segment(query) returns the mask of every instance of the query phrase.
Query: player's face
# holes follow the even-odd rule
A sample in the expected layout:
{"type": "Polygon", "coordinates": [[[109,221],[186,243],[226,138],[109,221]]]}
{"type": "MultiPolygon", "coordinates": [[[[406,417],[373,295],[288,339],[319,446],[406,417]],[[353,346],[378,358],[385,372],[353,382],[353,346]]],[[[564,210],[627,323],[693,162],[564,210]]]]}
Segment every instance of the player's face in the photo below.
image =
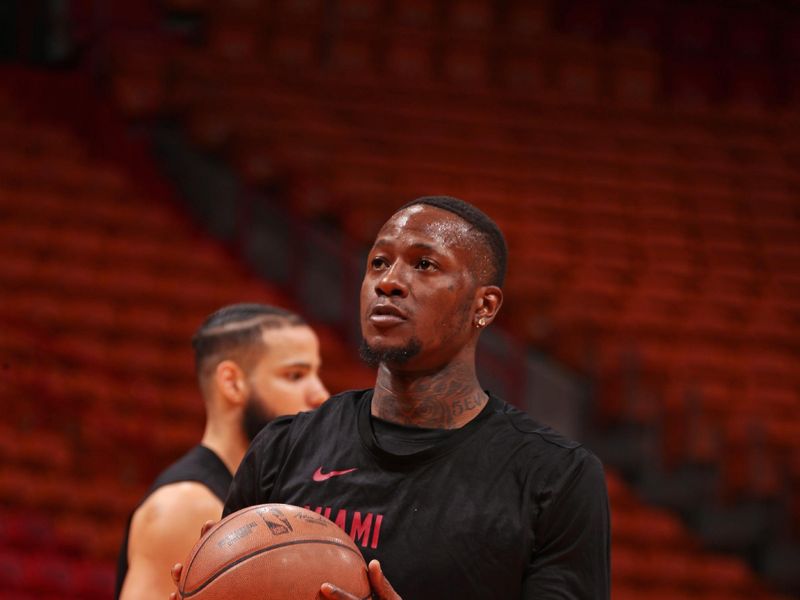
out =
{"type": "Polygon", "coordinates": [[[435,368],[448,361],[470,341],[477,286],[472,273],[474,248],[469,225],[459,217],[447,211],[426,205],[415,205],[396,214],[382,227],[369,254],[361,291],[361,323],[365,349],[361,352],[366,358],[400,367],[404,364],[411,368],[435,368]]]}
{"type": "Polygon", "coordinates": [[[265,353],[249,373],[248,380],[250,387],[250,402],[255,405],[247,409],[252,413],[260,411],[263,416],[269,419],[284,415],[294,414],[315,408],[325,401],[329,395],[319,377],[320,362],[318,337],[309,326],[292,326],[265,330],[263,334],[266,347],[265,353]]]}

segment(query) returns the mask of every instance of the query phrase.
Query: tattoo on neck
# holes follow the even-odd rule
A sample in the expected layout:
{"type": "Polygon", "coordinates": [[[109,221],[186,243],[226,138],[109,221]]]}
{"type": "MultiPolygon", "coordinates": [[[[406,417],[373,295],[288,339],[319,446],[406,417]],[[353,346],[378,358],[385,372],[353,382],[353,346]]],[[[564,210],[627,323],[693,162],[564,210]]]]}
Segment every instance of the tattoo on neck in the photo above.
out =
{"type": "Polygon", "coordinates": [[[379,373],[373,398],[373,414],[382,419],[398,423],[431,428],[454,428],[462,426],[472,419],[486,403],[487,397],[480,387],[473,369],[463,367],[453,368],[434,374],[407,380],[385,371],[379,373]]]}

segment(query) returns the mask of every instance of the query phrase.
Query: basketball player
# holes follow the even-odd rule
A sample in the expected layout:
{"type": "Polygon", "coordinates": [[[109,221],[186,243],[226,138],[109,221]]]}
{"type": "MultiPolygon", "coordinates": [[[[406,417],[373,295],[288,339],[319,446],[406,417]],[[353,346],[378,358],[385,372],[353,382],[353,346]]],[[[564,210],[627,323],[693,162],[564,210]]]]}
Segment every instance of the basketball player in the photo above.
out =
{"type": "MultiPolygon", "coordinates": [[[[507,252],[504,237],[494,222],[473,206],[450,197],[424,197],[401,208],[383,225],[369,254],[361,291],[362,357],[378,368],[375,388],[338,394],[315,412],[275,420],[256,437],[234,477],[223,515],[258,503],[277,502],[309,507],[339,524],[356,541],[368,562],[374,596],[383,600],[500,599],[555,599],[606,600],[609,596],[609,510],[603,470],[597,458],[585,448],[538,423],[481,387],[476,375],[475,352],[480,333],[493,322],[502,304],[507,252]]],[[[337,600],[356,600],[356,595],[325,582],[321,597],[337,600]]]]}
{"type": "Polygon", "coordinates": [[[329,395],[318,377],[320,363],[318,338],[298,315],[280,308],[257,304],[237,304],[222,308],[207,318],[192,339],[199,385],[205,403],[207,420],[201,442],[160,475],[133,514],[120,551],[117,578],[116,597],[125,600],[164,598],[174,589],[169,570],[174,563],[185,558],[197,540],[197,532],[205,521],[219,519],[231,479],[253,437],[272,418],[317,408],[329,395]]]}

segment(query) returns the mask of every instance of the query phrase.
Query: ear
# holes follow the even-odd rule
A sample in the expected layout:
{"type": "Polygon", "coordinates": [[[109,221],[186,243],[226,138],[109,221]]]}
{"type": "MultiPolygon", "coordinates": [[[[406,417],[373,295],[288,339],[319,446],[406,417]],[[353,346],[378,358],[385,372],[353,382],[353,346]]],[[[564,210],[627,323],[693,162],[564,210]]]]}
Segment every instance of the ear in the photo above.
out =
{"type": "Polygon", "coordinates": [[[479,287],[476,293],[476,308],[473,317],[473,326],[479,329],[483,329],[493,321],[499,311],[503,301],[503,291],[497,286],[490,285],[479,287]]]}
{"type": "Polygon", "coordinates": [[[229,402],[235,405],[242,405],[246,402],[249,389],[244,371],[233,360],[224,360],[217,364],[214,373],[214,384],[219,394],[229,402]]]}

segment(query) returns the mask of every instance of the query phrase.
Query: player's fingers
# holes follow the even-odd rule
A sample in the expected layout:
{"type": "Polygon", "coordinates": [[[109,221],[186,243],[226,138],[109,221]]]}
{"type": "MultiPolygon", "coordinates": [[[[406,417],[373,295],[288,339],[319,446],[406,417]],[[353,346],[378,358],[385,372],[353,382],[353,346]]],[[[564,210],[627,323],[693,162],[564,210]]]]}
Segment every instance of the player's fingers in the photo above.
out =
{"type": "Polygon", "coordinates": [[[173,565],[170,572],[173,581],[177,586],[180,580],[182,569],[182,563],[177,563],[173,565]]]}
{"type": "Polygon", "coordinates": [[[329,583],[323,583],[320,589],[323,598],[330,600],[360,600],[359,598],[329,583]]]}
{"type": "Polygon", "coordinates": [[[202,537],[218,522],[213,520],[207,520],[203,525],[201,529],[201,532],[200,537],[202,537]]]}
{"type": "Polygon", "coordinates": [[[377,600],[402,600],[386,578],[382,571],[380,561],[373,559],[368,566],[368,571],[370,583],[374,595],[376,595],[377,600]]]}

